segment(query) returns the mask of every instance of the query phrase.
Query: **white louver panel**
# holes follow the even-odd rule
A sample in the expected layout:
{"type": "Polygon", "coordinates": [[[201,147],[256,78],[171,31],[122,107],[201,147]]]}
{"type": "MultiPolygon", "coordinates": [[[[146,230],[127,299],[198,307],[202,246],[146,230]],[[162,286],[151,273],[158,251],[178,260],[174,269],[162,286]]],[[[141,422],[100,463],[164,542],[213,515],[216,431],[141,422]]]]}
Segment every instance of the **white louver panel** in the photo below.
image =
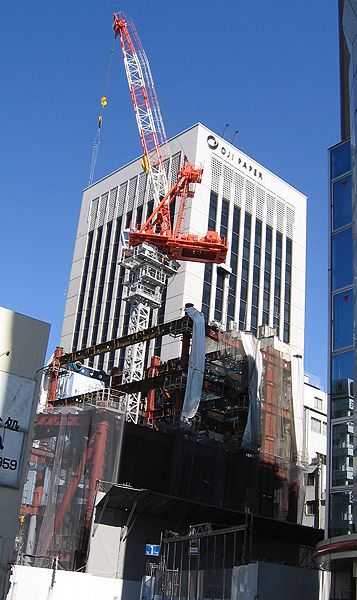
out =
{"type": "Polygon", "coordinates": [[[96,220],[98,208],[99,198],[97,198],[93,200],[92,201],[90,209],[90,216],[89,231],[92,231],[95,227],[96,220]]]}
{"type": "Polygon", "coordinates": [[[213,192],[219,193],[220,177],[221,177],[222,167],[222,163],[219,161],[214,157],[212,157],[212,161],[211,166],[212,164],[211,179],[211,188],[213,192]]]}

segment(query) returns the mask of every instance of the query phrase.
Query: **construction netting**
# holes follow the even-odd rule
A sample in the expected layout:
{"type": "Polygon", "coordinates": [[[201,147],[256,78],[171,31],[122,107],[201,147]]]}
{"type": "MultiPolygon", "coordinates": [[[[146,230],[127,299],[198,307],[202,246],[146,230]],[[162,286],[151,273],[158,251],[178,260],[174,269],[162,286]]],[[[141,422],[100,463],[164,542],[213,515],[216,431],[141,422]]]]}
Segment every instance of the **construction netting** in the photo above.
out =
{"type": "Polygon", "coordinates": [[[192,412],[186,411],[185,423],[178,414],[179,392],[165,390],[162,377],[156,389],[154,417],[150,426],[125,422],[125,397],[118,392],[105,390],[91,391],[79,404],[76,400],[37,415],[28,479],[25,489],[22,511],[25,518],[18,536],[20,553],[37,566],[48,566],[53,556],[58,556],[61,564],[70,569],[84,568],[97,484],[99,480],[131,485],[209,506],[244,512],[248,509],[252,514],[295,523],[301,523],[304,498],[304,472],[302,422],[302,369],[298,357],[290,356],[289,347],[273,337],[258,340],[250,333],[217,331],[215,335],[206,337],[206,348],[203,343],[196,345],[197,361],[189,365],[196,370],[205,356],[204,373],[198,368],[202,389],[197,401],[196,384],[191,386],[194,391],[195,400],[192,412]],[[114,403],[111,394],[119,394],[114,403]]]}
{"type": "Polygon", "coordinates": [[[63,406],[59,409],[37,415],[34,431],[33,442],[29,471],[24,493],[22,513],[29,517],[24,523],[25,531],[19,533],[24,539],[21,549],[27,563],[45,567],[50,565],[52,557],[57,556],[62,566],[71,569],[81,568],[85,563],[87,543],[90,529],[95,497],[99,480],[112,481],[116,479],[118,472],[125,414],[125,405],[120,397],[114,400],[107,390],[88,394],[87,401],[78,406],[63,406]]]}
{"type": "MultiPolygon", "coordinates": [[[[301,522],[304,497],[303,480],[305,469],[302,428],[303,401],[302,396],[302,372],[300,368],[299,357],[291,356],[290,349],[275,337],[258,339],[249,332],[218,332],[215,339],[206,339],[206,370],[201,401],[196,417],[196,427],[202,439],[206,437],[226,444],[228,448],[237,447],[245,451],[245,457],[251,455],[251,467],[260,469],[256,484],[262,491],[259,512],[273,518],[301,522]]],[[[251,500],[247,491],[245,505],[250,506],[251,500]]]]}

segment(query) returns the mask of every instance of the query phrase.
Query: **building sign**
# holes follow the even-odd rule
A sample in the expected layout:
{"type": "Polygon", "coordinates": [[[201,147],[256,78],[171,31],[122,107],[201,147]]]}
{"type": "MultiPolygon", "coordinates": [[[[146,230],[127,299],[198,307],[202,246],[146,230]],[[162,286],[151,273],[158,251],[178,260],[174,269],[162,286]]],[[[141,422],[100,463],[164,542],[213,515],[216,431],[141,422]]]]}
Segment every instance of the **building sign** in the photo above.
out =
{"type": "Polygon", "coordinates": [[[24,456],[24,448],[26,436],[29,429],[35,383],[34,381],[4,372],[0,372],[0,486],[5,486],[15,488],[19,487],[24,456]]]}
{"type": "Polygon", "coordinates": [[[145,554],[146,556],[150,556],[159,557],[160,555],[160,545],[150,544],[146,544],[145,550],[145,554]]]}
{"type": "Polygon", "coordinates": [[[223,158],[232,162],[234,166],[238,168],[246,171],[246,173],[262,181],[263,175],[261,171],[248,161],[241,155],[236,151],[234,152],[229,148],[220,143],[211,133],[207,138],[207,144],[210,149],[213,150],[222,155],[223,158]]]}
{"type": "Polygon", "coordinates": [[[190,556],[194,556],[199,554],[199,540],[197,539],[190,539],[189,542],[188,552],[190,556]]]}

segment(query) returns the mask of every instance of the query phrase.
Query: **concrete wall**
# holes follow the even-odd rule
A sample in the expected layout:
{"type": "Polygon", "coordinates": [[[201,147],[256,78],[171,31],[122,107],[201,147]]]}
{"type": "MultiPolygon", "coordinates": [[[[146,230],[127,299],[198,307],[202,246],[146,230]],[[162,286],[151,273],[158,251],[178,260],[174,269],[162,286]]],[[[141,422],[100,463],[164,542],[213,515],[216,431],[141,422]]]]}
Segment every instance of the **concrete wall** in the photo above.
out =
{"type": "Polygon", "coordinates": [[[0,600],[6,596],[9,564],[14,558],[14,545],[24,482],[24,477],[31,440],[32,427],[38,393],[37,372],[44,364],[50,325],[0,307],[0,330],[1,334],[0,359],[0,432],[2,440],[0,451],[0,487],[1,501],[0,524],[0,600]],[[6,426],[9,416],[18,425],[12,429],[6,426]],[[8,463],[5,459],[12,461],[11,467],[7,467],[8,463]],[[12,468],[16,464],[16,468],[12,468]]]}
{"type": "Polygon", "coordinates": [[[318,592],[319,572],[311,569],[293,567],[282,565],[258,562],[234,568],[232,576],[232,589],[231,600],[279,600],[302,600],[316,600],[318,597],[318,592]]]}
{"type": "Polygon", "coordinates": [[[118,600],[123,597],[127,600],[138,600],[140,592],[140,583],[131,585],[121,580],[93,576],[88,574],[64,571],[54,571],[50,569],[22,566],[16,565],[11,578],[11,586],[6,600],[28,600],[34,598],[38,600],[64,600],[118,600]]]}

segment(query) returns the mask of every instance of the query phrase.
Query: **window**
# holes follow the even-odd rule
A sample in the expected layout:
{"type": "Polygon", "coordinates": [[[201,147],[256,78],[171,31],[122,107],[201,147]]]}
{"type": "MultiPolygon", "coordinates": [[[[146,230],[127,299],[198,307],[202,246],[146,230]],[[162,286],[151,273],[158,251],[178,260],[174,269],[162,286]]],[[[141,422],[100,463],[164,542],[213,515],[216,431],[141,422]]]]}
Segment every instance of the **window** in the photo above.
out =
{"type": "Polygon", "coordinates": [[[351,175],[338,181],[333,184],[333,230],[349,224],[352,222],[352,200],[351,179],[351,175]]]}
{"type": "Polygon", "coordinates": [[[333,179],[351,170],[351,155],[350,144],[349,140],[344,143],[331,150],[331,178],[333,179]]]}
{"type": "Polygon", "coordinates": [[[331,437],[332,455],[332,486],[339,486],[352,485],[353,481],[353,422],[347,422],[345,423],[336,423],[332,425],[331,437]]]}
{"type": "Polygon", "coordinates": [[[323,402],[321,398],[315,397],[314,400],[314,408],[317,410],[322,410],[322,408],[323,402]]]}
{"type": "Polygon", "coordinates": [[[327,434],[327,424],[326,422],[322,422],[322,434],[326,436],[327,434]]]}
{"type": "Polygon", "coordinates": [[[354,379],[354,356],[352,350],[347,352],[341,353],[332,357],[331,362],[332,383],[338,382],[345,379],[354,379]]]}
{"type": "Polygon", "coordinates": [[[73,351],[78,349],[77,345],[79,336],[80,324],[82,315],[85,293],[87,283],[89,267],[94,232],[92,230],[88,236],[84,266],[82,277],[79,299],[76,318],[74,334],[72,348],[73,351]]]}
{"type": "Polygon", "coordinates": [[[307,478],[307,486],[314,486],[315,484],[315,471],[311,472],[313,473],[308,473],[307,478]]]}
{"type": "Polygon", "coordinates": [[[285,288],[284,311],[284,317],[283,340],[284,342],[289,343],[290,339],[290,323],[291,301],[291,277],[292,249],[292,240],[288,238],[286,240],[286,255],[285,278],[285,288]]]}
{"type": "Polygon", "coordinates": [[[216,193],[212,192],[211,191],[210,200],[209,213],[208,226],[208,230],[211,231],[215,231],[216,225],[217,211],[217,207],[218,197],[216,193]]]}
{"type": "Polygon", "coordinates": [[[202,300],[202,307],[201,309],[207,321],[209,319],[210,301],[211,284],[212,274],[212,264],[205,264],[204,277],[203,291],[202,300]]]}
{"type": "Polygon", "coordinates": [[[223,237],[227,237],[228,228],[229,208],[229,202],[225,199],[223,197],[222,202],[221,214],[220,235],[223,237]]]}
{"type": "Polygon", "coordinates": [[[315,501],[311,500],[313,501],[307,501],[305,506],[306,508],[306,515],[314,515],[315,513],[315,501]]]}
{"type": "Polygon", "coordinates": [[[214,315],[215,320],[220,321],[222,320],[223,300],[224,291],[225,275],[221,269],[217,269],[216,290],[215,310],[214,315]]]}
{"type": "Polygon", "coordinates": [[[311,430],[318,433],[321,433],[321,421],[318,419],[314,417],[311,417],[311,430]]]}
{"type": "Polygon", "coordinates": [[[335,350],[349,346],[351,346],[353,342],[353,292],[352,289],[335,295],[333,299],[333,349],[335,350]]]}
{"type": "Polygon", "coordinates": [[[349,492],[337,492],[330,494],[330,510],[329,535],[330,537],[347,534],[351,533],[352,519],[352,492],[348,491],[349,492]]]}
{"type": "Polygon", "coordinates": [[[335,290],[352,284],[352,229],[350,228],[332,236],[332,289],[335,290]]]}

